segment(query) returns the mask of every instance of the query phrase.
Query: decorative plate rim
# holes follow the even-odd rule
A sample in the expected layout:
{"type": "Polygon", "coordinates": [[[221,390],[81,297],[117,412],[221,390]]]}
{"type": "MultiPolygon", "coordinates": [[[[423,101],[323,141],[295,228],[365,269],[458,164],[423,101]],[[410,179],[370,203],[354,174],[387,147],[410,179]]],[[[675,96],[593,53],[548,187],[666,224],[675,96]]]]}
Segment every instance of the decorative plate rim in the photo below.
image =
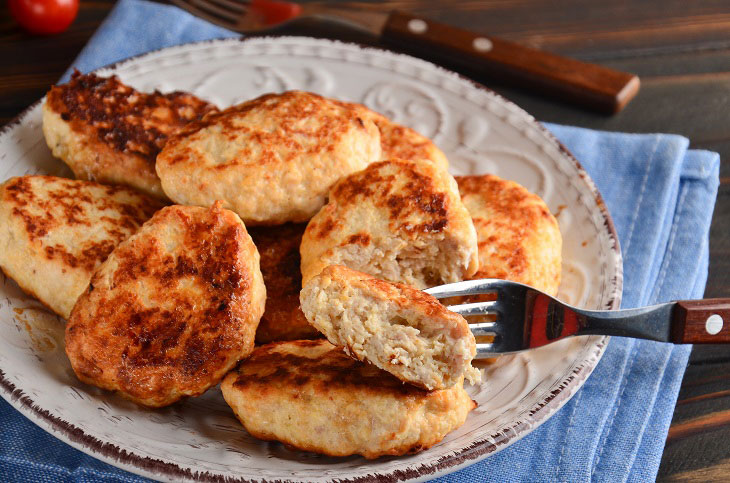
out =
{"type": "MultiPolygon", "coordinates": [[[[248,482],[249,480],[202,471],[194,472],[177,464],[137,454],[87,434],[83,430],[36,405],[32,399],[5,377],[5,373],[0,367],[0,396],[39,427],[78,450],[119,468],[145,477],[202,481],[248,482]]],[[[530,413],[532,425],[522,421],[517,427],[505,428],[504,433],[511,433],[511,437],[504,436],[494,444],[486,440],[474,441],[471,445],[452,455],[444,456],[433,464],[422,464],[416,468],[351,478],[336,478],[341,483],[389,482],[402,480],[421,481],[453,472],[475,463],[523,438],[556,412],[579,390],[598,364],[610,340],[608,336],[592,336],[595,340],[593,353],[578,365],[539,406],[530,413]]],[[[358,43],[304,36],[276,35],[211,39],[165,47],[132,56],[90,71],[97,72],[114,69],[142,58],[165,50],[184,49],[191,46],[251,42],[305,39],[332,45],[349,46],[365,51],[372,50],[426,64],[431,68],[455,77],[476,89],[490,94],[505,104],[522,112],[561,152],[567,158],[573,162],[580,177],[591,193],[602,218],[604,232],[610,242],[609,255],[613,258],[615,273],[605,307],[611,310],[619,309],[622,296],[623,280],[623,262],[618,235],[609,212],[597,187],[576,157],[541,123],[525,110],[491,89],[465,76],[425,60],[382,47],[375,47],[358,43]]],[[[45,96],[29,106],[0,128],[0,139],[22,122],[27,116],[43,102],[45,96]]],[[[255,481],[269,481],[264,478],[255,481]]]]}

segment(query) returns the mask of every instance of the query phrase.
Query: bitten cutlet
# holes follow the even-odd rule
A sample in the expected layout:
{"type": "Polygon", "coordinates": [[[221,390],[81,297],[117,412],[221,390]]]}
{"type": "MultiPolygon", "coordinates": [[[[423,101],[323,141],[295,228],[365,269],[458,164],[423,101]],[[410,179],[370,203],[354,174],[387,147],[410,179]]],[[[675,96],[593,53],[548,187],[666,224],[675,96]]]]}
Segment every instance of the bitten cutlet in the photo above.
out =
{"type": "Polygon", "coordinates": [[[68,83],[51,87],[43,106],[43,130],[47,143],[53,154],[68,165],[78,179],[97,181],[106,184],[125,185],[162,199],[167,199],[155,170],[156,157],[169,138],[187,124],[217,110],[215,106],[188,93],[176,92],[165,94],[158,92],[144,93],[122,83],[116,76],[102,77],[92,74],[80,74],[77,70],[68,83]]]}
{"type": "Polygon", "coordinates": [[[279,441],[299,449],[335,456],[361,455],[370,459],[386,455],[412,454],[427,449],[442,440],[444,436],[464,423],[469,412],[476,407],[460,382],[445,390],[427,391],[405,383],[372,365],[359,362],[347,356],[340,347],[336,347],[325,340],[277,342],[258,347],[238,368],[227,375],[220,386],[224,397],[249,433],[260,439],[279,441]]]}
{"type": "Polygon", "coordinates": [[[328,202],[308,223],[300,248],[303,285],[329,265],[343,265],[388,281],[408,284],[420,289],[461,280],[474,274],[478,267],[476,232],[470,216],[461,201],[456,182],[452,176],[432,162],[416,162],[395,158],[370,164],[366,169],[341,178],[330,190],[328,202]]]}
{"type": "Polygon", "coordinates": [[[476,353],[475,339],[463,317],[446,309],[436,298],[407,285],[388,282],[339,265],[327,267],[305,285],[301,293],[302,310],[311,324],[322,332],[332,344],[344,347],[347,353],[361,361],[368,361],[404,381],[429,390],[448,388],[466,378],[475,383],[481,379],[481,373],[470,365],[476,353]]]}
{"type": "Polygon", "coordinates": [[[256,333],[256,344],[262,344],[282,340],[312,339],[322,337],[322,334],[308,323],[300,308],[299,295],[302,285],[299,248],[306,224],[287,223],[283,225],[251,227],[249,232],[259,252],[261,270],[267,290],[266,307],[256,333]]]}

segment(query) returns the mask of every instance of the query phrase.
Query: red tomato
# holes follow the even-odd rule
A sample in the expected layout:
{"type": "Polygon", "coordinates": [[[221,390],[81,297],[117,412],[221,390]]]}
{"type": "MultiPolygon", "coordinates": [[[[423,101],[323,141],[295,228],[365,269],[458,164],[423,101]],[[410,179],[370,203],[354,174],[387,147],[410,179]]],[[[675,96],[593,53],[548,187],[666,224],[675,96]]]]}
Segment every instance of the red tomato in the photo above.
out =
{"type": "Polygon", "coordinates": [[[67,29],[74,19],[78,11],[79,0],[9,0],[8,4],[12,15],[20,25],[28,31],[35,34],[54,34],[62,32],[67,29]]]}

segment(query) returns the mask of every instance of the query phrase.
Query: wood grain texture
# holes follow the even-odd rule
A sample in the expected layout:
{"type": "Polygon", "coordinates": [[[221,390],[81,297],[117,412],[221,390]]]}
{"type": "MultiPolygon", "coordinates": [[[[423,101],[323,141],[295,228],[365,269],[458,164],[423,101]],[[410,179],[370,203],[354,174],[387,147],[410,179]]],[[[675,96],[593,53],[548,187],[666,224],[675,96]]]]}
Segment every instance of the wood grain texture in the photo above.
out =
{"type": "Polygon", "coordinates": [[[730,422],[727,417],[727,412],[730,408],[730,362],[725,362],[715,359],[710,362],[703,362],[703,355],[697,356],[698,349],[709,349],[713,346],[697,346],[693,352],[693,360],[687,370],[678,400],[658,475],[658,481],[720,481],[727,478],[717,479],[717,476],[730,469],[727,464],[730,459],[730,447],[727,443],[730,433],[730,422]],[[706,479],[709,475],[714,475],[714,478],[706,479]]]}
{"type": "MultiPolygon", "coordinates": [[[[724,427],[730,425],[730,410],[724,410],[715,412],[687,421],[679,422],[671,427],[668,433],[667,440],[670,441],[682,438],[699,433],[704,433],[710,430],[724,427]]],[[[698,396],[691,401],[694,402],[711,398],[698,396]]]]}
{"type": "Polygon", "coordinates": [[[730,299],[706,299],[704,300],[695,300],[679,301],[674,308],[672,326],[672,339],[675,343],[690,344],[697,344],[730,343],[730,299]],[[715,325],[715,331],[712,330],[713,321],[715,325]]]}
{"type": "MultiPolygon", "coordinates": [[[[599,115],[518,89],[513,85],[471,74],[542,120],[616,131],[641,132],[670,132],[690,137],[692,147],[720,152],[722,178],[710,236],[710,270],[705,297],[730,296],[730,136],[730,4],[725,0],[688,1],[684,0],[606,1],[592,0],[466,0],[398,0],[366,5],[372,9],[409,11],[482,34],[497,36],[524,46],[538,48],[639,75],[642,81],[641,93],[616,116],[599,115]]],[[[730,351],[727,346],[695,346],[683,383],[673,421],[673,432],[666,445],[659,474],[659,481],[727,481],[730,471],[730,426],[722,416],[730,407],[730,351]],[[700,431],[690,431],[685,428],[698,426],[703,421],[700,431]],[[708,420],[714,414],[722,415],[708,420]]],[[[113,0],[82,0],[78,18],[66,33],[52,37],[32,37],[22,32],[8,16],[7,2],[0,2],[0,124],[6,122],[43,95],[49,87],[64,72],[113,5],[113,0]]],[[[300,22],[288,27],[282,33],[328,37],[373,44],[375,40],[367,35],[335,25],[300,22]]]]}
{"type": "Polygon", "coordinates": [[[722,459],[718,463],[705,467],[691,470],[684,472],[675,473],[667,477],[663,477],[662,481],[674,482],[697,483],[704,483],[714,481],[720,482],[727,481],[730,470],[730,459],[722,459]]]}

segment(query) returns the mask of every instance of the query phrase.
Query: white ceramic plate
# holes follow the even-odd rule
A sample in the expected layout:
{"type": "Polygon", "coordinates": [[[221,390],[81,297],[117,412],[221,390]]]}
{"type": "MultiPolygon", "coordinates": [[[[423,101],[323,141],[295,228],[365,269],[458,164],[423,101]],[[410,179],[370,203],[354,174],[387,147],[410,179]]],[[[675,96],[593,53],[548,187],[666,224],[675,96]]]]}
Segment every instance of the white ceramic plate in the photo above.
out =
{"type": "MultiPolygon", "coordinates": [[[[133,472],[157,479],[244,480],[255,479],[325,481],[333,478],[362,481],[430,478],[472,463],[523,437],[557,411],[579,388],[599,361],[607,341],[604,337],[574,338],[521,355],[504,357],[488,368],[485,383],[467,390],[480,406],[470,414],[465,424],[431,449],[413,456],[367,461],[358,457],[333,459],[285,449],[282,445],[257,441],[244,431],[215,388],[199,398],[160,410],[147,410],[76,380],[63,350],[63,322],[20,291],[13,281],[3,279],[0,290],[0,394],[39,426],[77,448],[107,462],[133,472]]],[[[448,155],[454,174],[492,173],[517,181],[541,196],[557,216],[564,238],[561,298],[576,305],[599,309],[618,309],[622,282],[621,256],[613,225],[591,180],[570,153],[528,114],[496,94],[432,64],[404,55],[342,43],[306,38],[282,37],[206,42],[159,50],[102,70],[141,90],[188,90],[223,107],[272,91],[303,89],[344,100],[360,102],[431,137],[448,155]]],[[[40,103],[3,129],[0,139],[0,180],[28,173],[70,174],[62,163],[52,158],[42,136],[40,103]]]]}

